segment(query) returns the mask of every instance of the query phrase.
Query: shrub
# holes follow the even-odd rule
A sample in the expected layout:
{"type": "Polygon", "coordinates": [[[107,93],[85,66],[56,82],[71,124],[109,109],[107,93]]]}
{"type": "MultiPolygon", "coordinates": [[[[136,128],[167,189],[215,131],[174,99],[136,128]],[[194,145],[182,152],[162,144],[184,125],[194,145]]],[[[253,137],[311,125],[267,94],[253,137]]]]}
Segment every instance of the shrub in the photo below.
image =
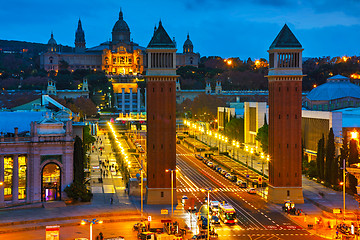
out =
{"type": "Polygon", "coordinates": [[[86,188],[85,184],[78,183],[74,183],[74,182],[72,183],[64,189],[64,191],[67,195],[70,198],[74,201],[88,202],[91,201],[93,194],[87,189],[86,188]]]}

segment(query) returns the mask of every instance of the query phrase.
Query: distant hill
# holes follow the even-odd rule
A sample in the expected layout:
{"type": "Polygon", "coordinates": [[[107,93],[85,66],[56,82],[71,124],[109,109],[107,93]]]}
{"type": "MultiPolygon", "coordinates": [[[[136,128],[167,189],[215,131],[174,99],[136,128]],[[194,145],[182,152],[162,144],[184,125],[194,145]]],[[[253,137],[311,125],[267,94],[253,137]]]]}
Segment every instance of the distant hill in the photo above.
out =
{"type": "MultiPolygon", "coordinates": [[[[47,44],[28,42],[23,41],[5,40],[0,40],[0,52],[7,53],[26,53],[29,55],[38,55],[39,53],[47,51],[47,44]]],[[[72,47],[59,45],[60,47],[61,52],[72,52],[74,51],[72,47]]]]}

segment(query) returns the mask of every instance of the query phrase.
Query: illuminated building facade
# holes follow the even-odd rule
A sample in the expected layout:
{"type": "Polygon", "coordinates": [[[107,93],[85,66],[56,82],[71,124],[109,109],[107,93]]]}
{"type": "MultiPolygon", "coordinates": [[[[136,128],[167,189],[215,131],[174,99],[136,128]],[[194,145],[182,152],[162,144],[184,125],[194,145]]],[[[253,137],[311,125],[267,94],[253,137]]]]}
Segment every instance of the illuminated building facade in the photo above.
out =
{"type": "Polygon", "coordinates": [[[176,74],[176,46],[163,27],[161,20],[147,48],[148,67],[146,72],[147,86],[147,163],[147,204],[170,204],[171,200],[172,184],[171,179],[173,179],[174,193],[174,201],[176,202],[176,172],[166,172],[167,169],[176,170],[176,80],[178,76],[176,74]],[[173,173],[175,176],[171,177],[173,173]]]}
{"type": "Polygon", "coordinates": [[[269,71],[268,75],[269,89],[269,152],[270,156],[269,167],[269,181],[268,200],[275,203],[284,203],[284,200],[290,200],[296,203],[303,203],[302,184],[302,159],[301,140],[302,80],[303,76],[302,71],[302,46],[291,31],[286,23],[268,50],[269,54],[269,71]]]}
{"type": "MultiPolygon", "coordinates": [[[[61,66],[61,61],[65,61],[69,65],[68,70],[73,71],[80,69],[102,70],[110,75],[132,75],[143,74],[144,70],[144,66],[146,66],[145,47],[140,46],[131,39],[131,34],[129,26],[124,19],[122,10],[120,10],[119,17],[112,30],[112,40],[91,48],[86,48],[85,33],[83,29],[81,20],[79,19],[77,29],[75,33],[75,48],[65,47],[57,44],[52,32],[51,37],[48,42],[48,50],[40,56],[40,67],[48,71],[59,71],[61,66]]],[[[193,53],[193,45],[188,35],[183,47],[183,53],[176,54],[178,67],[188,65],[197,67],[200,59],[200,53],[193,53]]]]}
{"type": "Polygon", "coordinates": [[[22,118],[23,123],[16,127],[14,133],[1,129],[0,144],[0,181],[4,183],[0,188],[0,207],[15,205],[25,203],[31,203],[62,200],[65,196],[63,191],[66,186],[72,183],[73,179],[73,150],[74,150],[72,121],[68,121],[64,123],[48,116],[39,121],[32,121],[29,130],[27,130],[28,126],[24,126],[24,121],[27,122],[32,116],[39,113],[29,112],[11,112],[7,113],[2,113],[1,121],[11,121],[12,117],[16,123],[16,119],[22,118]],[[24,134],[24,130],[28,132],[30,134],[24,134]]]}
{"type": "Polygon", "coordinates": [[[141,93],[141,89],[139,88],[137,83],[112,83],[113,87],[114,95],[113,106],[117,108],[119,112],[124,113],[139,112],[137,113],[144,112],[145,112],[145,105],[141,93]]]}

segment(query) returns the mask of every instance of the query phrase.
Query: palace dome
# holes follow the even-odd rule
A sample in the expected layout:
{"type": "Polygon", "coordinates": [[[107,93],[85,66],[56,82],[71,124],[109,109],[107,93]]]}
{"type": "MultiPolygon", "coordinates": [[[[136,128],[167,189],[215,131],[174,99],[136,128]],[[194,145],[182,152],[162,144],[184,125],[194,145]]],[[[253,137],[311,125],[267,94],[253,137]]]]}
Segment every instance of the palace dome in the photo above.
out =
{"type": "Polygon", "coordinates": [[[51,37],[48,42],[48,45],[57,45],[57,43],[54,38],[53,35],[53,33],[51,33],[51,37]]]}
{"type": "Polygon", "coordinates": [[[115,32],[129,32],[130,30],[128,25],[123,19],[123,15],[122,10],[120,10],[119,17],[119,19],[115,24],[112,31],[115,32]]]}

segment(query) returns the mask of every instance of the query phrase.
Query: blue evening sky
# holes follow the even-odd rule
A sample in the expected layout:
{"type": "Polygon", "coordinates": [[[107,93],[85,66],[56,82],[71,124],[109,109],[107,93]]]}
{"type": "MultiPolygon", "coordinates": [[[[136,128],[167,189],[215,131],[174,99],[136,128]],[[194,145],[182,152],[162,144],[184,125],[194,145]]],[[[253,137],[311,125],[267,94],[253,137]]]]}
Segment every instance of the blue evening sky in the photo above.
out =
{"type": "Polygon", "coordinates": [[[1,4],[0,11],[0,39],[47,43],[52,30],[58,44],[73,46],[78,19],[81,18],[88,48],[93,47],[111,38],[111,31],[118,18],[120,6],[123,11],[125,20],[129,25],[131,32],[131,38],[142,46],[146,46],[151,38],[155,24],[161,19],[170,37],[175,37],[180,52],[188,31],[194,46],[194,50],[204,56],[239,57],[243,59],[250,57],[257,59],[261,57],[267,58],[267,49],[286,22],[305,49],[303,56],[311,57],[352,55],[359,55],[360,49],[359,39],[360,35],[360,1],[356,0],[167,0],[105,0],[101,1],[87,0],[68,0],[56,1],[34,0],[17,0],[7,1],[3,0],[1,4]]]}

